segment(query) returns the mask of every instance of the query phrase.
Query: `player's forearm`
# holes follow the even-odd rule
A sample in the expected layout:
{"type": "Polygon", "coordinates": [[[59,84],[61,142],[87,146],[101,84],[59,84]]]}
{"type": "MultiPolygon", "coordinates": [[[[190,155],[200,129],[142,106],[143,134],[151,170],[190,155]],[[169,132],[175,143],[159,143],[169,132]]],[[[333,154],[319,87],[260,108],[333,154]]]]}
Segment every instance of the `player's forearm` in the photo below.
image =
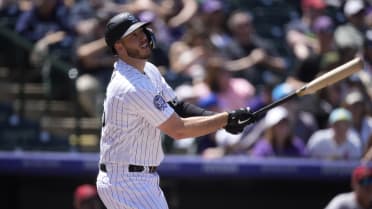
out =
{"type": "Polygon", "coordinates": [[[196,137],[206,135],[216,131],[221,128],[225,127],[227,123],[228,115],[227,111],[223,113],[219,113],[211,116],[201,116],[185,118],[181,118],[182,124],[177,130],[172,137],[176,139],[179,139],[191,137],[196,137]]]}

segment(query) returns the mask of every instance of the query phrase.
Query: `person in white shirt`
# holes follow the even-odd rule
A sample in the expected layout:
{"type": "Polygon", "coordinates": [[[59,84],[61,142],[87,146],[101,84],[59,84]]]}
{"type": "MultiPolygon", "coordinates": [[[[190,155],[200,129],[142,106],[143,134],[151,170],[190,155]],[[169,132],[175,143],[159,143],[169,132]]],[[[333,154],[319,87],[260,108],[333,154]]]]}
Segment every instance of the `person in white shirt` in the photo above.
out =
{"type": "Polygon", "coordinates": [[[329,119],[330,128],[319,130],[314,133],[310,138],[307,144],[307,147],[310,157],[324,159],[345,160],[360,159],[362,152],[362,148],[360,140],[358,136],[351,128],[351,122],[352,118],[351,113],[347,110],[343,108],[335,108],[331,113],[329,119]]]}
{"type": "Polygon", "coordinates": [[[363,150],[361,151],[366,152],[368,148],[368,144],[371,143],[369,139],[372,135],[372,118],[371,116],[367,114],[366,105],[366,101],[370,98],[364,98],[362,94],[358,91],[357,90],[353,90],[346,95],[344,103],[345,103],[345,108],[351,112],[352,116],[352,127],[358,135],[360,137],[362,145],[363,150]]]}

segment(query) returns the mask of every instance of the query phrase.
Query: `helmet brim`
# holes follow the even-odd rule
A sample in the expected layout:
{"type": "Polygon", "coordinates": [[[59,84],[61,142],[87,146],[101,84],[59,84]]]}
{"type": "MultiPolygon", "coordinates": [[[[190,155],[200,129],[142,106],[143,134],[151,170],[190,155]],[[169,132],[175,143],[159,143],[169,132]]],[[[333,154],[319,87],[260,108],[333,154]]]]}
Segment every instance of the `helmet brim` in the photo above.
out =
{"type": "Polygon", "coordinates": [[[127,36],[139,28],[141,28],[141,27],[149,25],[152,22],[138,22],[129,27],[125,33],[123,34],[121,38],[123,38],[127,36]]]}

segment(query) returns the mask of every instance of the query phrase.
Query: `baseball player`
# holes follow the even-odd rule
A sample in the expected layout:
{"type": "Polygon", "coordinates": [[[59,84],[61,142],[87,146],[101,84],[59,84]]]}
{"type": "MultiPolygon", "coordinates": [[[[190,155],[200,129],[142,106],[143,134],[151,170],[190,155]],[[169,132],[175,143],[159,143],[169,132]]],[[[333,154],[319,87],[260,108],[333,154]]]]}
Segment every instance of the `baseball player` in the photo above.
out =
{"type": "Polygon", "coordinates": [[[164,209],[168,207],[162,191],[159,186],[159,177],[156,171],[164,156],[161,144],[161,131],[175,139],[205,135],[224,127],[229,133],[240,133],[245,126],[255,121],[255,119],[248,108],[242,108],[234,111],[218,113],[210,112],[193,105],[177,100],[175,94],[158,71],[155,66],[147,61],[155,44],[154,34],[147,27],[150,23],[140,21],[130,13],[120,13],[109,20],[106,27],[105,39],[107,44],[118,58],[114,65],[114,69],[111,80],[107,88],[102,119],[102,129],[100,147],[100,157],[99,172],[97,178],[97,187],[99,195],[107,208],[124,209],[147,209],[151,208],[164,209]]]}

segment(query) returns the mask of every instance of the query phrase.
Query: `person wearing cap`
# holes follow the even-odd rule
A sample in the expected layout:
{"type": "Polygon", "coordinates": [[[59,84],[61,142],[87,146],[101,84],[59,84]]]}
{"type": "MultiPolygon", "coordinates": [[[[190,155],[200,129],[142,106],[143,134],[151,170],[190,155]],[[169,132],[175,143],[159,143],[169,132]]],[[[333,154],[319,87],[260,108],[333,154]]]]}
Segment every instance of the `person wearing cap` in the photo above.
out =
{"type": "Polygon", "coordinates": [[[250,112],[248,107],[238,109],[228,112],[217,113],[205,110],[195,105],[177,99],[175,93],[162,76],[157,67],[148,61],[154,47],[156,48],[155,35],[150,28],[150,22],[141,21],[131,13],[123,12],[112,17],[106,25],[105,38],[106,44],[117,58],[111,78],[107,88],[102,117],[102,127],[100,145],[99,171],[96,183],[99,196],[107,208],[129,208],[146,209],[150,208],[165,209],[169,207],[159,184],[159,177],[157,169],[164,157],[162,146],[162,132],[176,140],[186,138],[202,136],[224,128],[229,132],[237,134],[243,131],[244,127],[254,122],[256,117],[250,112]]]}
{"type": "Polygon", "coordinates": [[[350,192],[338,194],[326,205],[325,209],[368,209],[372,208],[372,167],[365,165],[360,165],[353,169],[351,177],[351,183],[352,191],[350,192]]]}
{"type": "Polygon", "coordinates": [[[315,132],[310,138],[307,144],[307,148],[311,157],[316,158],[322,159],[341,160],[359,160],[362,154],[362,147],[360,139],[357,135],[351,128],[352,115],[349,111],[343,108],[337,108],[331,111],[329,118],[329,123],[330,127],[325,129],[321,129],[315,132]]]}
{"type": "Polygon", "coordinates": [[[345,17],[346,17],[347,21],[346,23],[338,26],[335,31],[334,35],[334,39],[339,50],[341,50],[342,60],[347,61],[352,58],[363,49],[363,35],[366,29],[366,25],[364,20],[365,14],[365,5],[363,0],[350,0],[346,1],[343,9],[345,17]]]}
{"type": "Polygon", "coordinates": [[[261,157],[306,157],[306,150],[305,145],[302,139],[298,137],[293,134],[291,126],[291,122],[289,118],[289,113],[287,109],[281,106],[278,106],[268,111],[264,119],[265,129],[263,138],[257,141],[255,145],[250,152],[250,156],[261,157]]]}
{"type": "Polygon", "coordinates": [[[352,127],[359,136],[360,137],[363,148],[363,152],[365,152],[368,148],[369,140],[370,136],[372,136],[372,117],[367,114],[365,100],[366,100],[360,92],[356,90],[353,90],[348,93],[345,98],[344,103],[345,108],[349,110],[351,112],[352,116],[352,127]]]}
{"type": "MultiPolygon", "coordinates": [[[[289,111],[289,115],[288,116],[293,123],[292,128],[293,134],[302,139],[306,142],[309,138],[315,131],[319,129],[319,126],[315,116],[311,111],[312,109],[310,106],[311,99],[307,98],[306,99],[302,98],[303,99],[293,99],[281,105],[289,111]]],[[[274,102],[288,95],[296,90],[292,84],[288,82],[284,82],[275,86],[272,92],[272,98],[274,102]]]]}
{"type": "Polygon", "coordinates": [[[95,186],[90,184],[84,184],[77,186],[74,192],[73,199],[73,205],[75,209],[105,209],[105,208],[98,196],[97,191],[95,186]]]}

